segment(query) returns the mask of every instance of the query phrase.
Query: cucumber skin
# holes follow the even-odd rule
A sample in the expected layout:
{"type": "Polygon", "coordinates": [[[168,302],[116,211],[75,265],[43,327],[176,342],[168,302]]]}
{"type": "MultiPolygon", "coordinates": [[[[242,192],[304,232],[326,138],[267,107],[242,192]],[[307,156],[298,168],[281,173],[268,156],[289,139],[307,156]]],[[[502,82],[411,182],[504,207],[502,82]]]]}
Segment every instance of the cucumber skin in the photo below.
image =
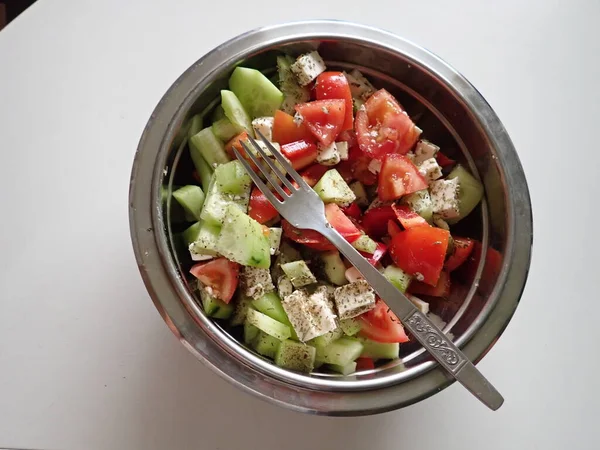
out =
{"type": "Polygon", "coordinates": [[[334,364],[328,364],[327,367],[333,371],[342,375],[346,376],[356,372],[356,368],[357,364],[354,360],[346,365],[343,366],[334,364]]]}
{"type": "Polygon", "coordinates": [[[183,231],[182,236],[183,239],[186,245],[187,246],[196,241],[200,232],[201,228],[201,223],[202,222],[198,221],[183,231]]]}
{"type": "Polygon", "coordinates": [[[199,153],[202,157],[211,167],[215,167],[221,164],[227,163],[230,159],[225,151],[223,143],[214,135],[211,127],[206,127],[198,133],[191,137],[189,141],[191,150],[199,153]]]}
{"type": "Polygon", "coordinates": [[[197,173],[200,179],[202,184],[202,188],[205,194],[208,194],[208,192],[213,175],[213,170],[210,166],[204,159],[200,153],[200,152],[195,149],[192,149],[191,141],[188,141],[188,145],[190,153],[190,155],[197,173]]]}
{"type": "Polygon", "coordinates": [[[187,137],[188,139],[202,130],[203,126],[203,117],[199,114],[195,114],[189,121],[189,125],[187,137]]]}
{"type": "Polygon", "coordinates": [[[233,305],[224,302],[210,295],[201,285],[201,283],[198,283],[203,308],[207,316],[211,317],[215,319],[228,319],[231,315],[233,311],[233,305]]]}
{"type": "Polygon", "coordinates": [[[282,341],[291,338],[291,332],[290,327],[277,321],[262,313],[251,308],[247,313],[246,322],[256,327],[260,330],[282,341]]]}
{"type": "Polygon", "coordinates": [[[233,72],[229,80],[229,87],[236,95],[250,116],[252,118],[268,116],[273,116],[275,112],[282,104],[284,97],[283,93],[265,76],[260,71],[253,69],[240,67],[238,66],[233,72]]]}
{"type": "Polygon", "coordinates": [[[345,365],[357,359],[363,351],[363,344],[359,340],[342,337],[341,338],[322,349],[317,349],[317,359],[329,364],[345,365]]]}
{"type": "Polygon", "coordinates": [[[261,331],[258,336],[253,343],[253,347],[255,351],[263,356],[267,357],[274,360],[280,345],[281,341],[261,331]]]}

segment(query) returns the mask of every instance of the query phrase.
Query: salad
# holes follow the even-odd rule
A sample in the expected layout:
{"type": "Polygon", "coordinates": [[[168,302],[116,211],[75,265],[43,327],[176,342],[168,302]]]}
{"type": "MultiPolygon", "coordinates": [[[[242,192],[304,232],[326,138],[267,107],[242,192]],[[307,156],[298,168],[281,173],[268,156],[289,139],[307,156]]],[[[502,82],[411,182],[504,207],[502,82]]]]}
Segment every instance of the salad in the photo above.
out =
{"type": "Polygon", "coordinates": [[[451,227],[472,212],[483,196],[483,186],[463,167],[443,154],[438,146],[422,138],[422,132],[390,92],[375,88],[357,69],[347,73],[328,69],[317,51],[294,57],[283,54],[277,57],[277,72],[271,79],[253,68],[236,67],[229,80],[229,89],[221,91],[221,102],[210,113],[190,118],[187,135],[195,182],[175,189],[171,219],[188,223],[180,236],[193,263],[189,271],[197,285],[198,298],[206,315],[227,325],[244,345],[281,367],[301,372],[324,371],[347,375],[399,357],[400,345],[411,340],[398,319],[352,265],[318,232],[295,228],[278,214],[233,155],[233,147],[247,156],[240,143],[260,131],[289,161],[325,203],[326,218],[333,227],[424,313],[428,313],[431,299],[448,297],[453,272],[468,260],[476,242],[451,233],[451,227]]]}

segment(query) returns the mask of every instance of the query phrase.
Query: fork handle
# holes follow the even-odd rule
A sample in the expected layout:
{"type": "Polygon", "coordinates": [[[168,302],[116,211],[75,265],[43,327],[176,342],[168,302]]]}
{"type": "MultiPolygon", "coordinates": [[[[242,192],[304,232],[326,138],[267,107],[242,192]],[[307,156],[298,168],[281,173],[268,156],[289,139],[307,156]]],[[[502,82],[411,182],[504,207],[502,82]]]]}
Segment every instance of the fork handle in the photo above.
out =
{"type": "Polygon", "coordinates": [[[317,230],[327,238],[349,260],[371,285],[380,297],[398,317],[404,325],[429,353],[457,380],[484,404],[493,410],[497,410],[505,400],[501,395],[442,331],[429,320],[426,315],[420,312],[408,298],[395,287],[349,243],[334,229],[328,224],[322,229],[317,230]]]}

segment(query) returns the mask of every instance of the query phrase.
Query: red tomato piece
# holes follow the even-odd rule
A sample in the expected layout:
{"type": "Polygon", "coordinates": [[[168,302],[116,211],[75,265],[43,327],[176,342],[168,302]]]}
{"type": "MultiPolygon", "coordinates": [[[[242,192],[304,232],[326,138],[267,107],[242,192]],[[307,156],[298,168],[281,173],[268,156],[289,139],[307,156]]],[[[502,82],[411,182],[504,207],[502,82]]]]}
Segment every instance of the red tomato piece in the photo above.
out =
{"type": "Polygon", "coordinates": [[[274,115],[274,121],[272,133],[273,141],[282,145],[301,140],[315,141],[313,136],[304,123],[297,124],[292,116],[282,111],[277,110],[274,115]]]}
{"type": "Polygon", "coordinates": [[[289,159],[294,169],[299,170],[308,166],[316,160],[317,156],[317,148],[314,143],[304,140],[301,140],[293,142],[287,144],[281,145],[281,153],[289,159]]]}
{"type": "Polygon", "coordinates": [[[260,223],[263,224],[277,217],[278,213],[277,211],[261,191],[256,187],[254,187],[251,193],[248,210],[248,215],[260,223]]]}
{"type": "Polygon", "coordinates": [[[359,146],[364,153],[376,159],[382,159],[388,154],[393,153],[406,154],[416,143],[421,132],[415,125],[393,96],[383,88],[371,96],[363,106],[357,111],[355,123],[359,146]]]}
{"type": "Polygon", "coordinates": [[[362,327],[359,333],[361,336],[377,342],[388,343],[404,343],[409,341],[409,340],[400,321],[396,316],[381,299],[377,299],[375,308],[362,314],[358,318],[362,327]]]}
{"type": "Polygon", "coordinates": [[[442,167],[447,167],[455,164],[457,162],[449,158],[441,152],[438,151],[438,152],[435,157],[438,164],[442,167]]]}
{"type": "Polygon", "coordinates": [[[345,119],[343,125],[342,130],[353,130],[353,100],[348,80],[342,72],[325,72],[320,74],[317,78],[315,86],[316,100],[339,99],[344,100],[345,104],[345,119]]]}
{"type": "Polygon", "coordinates": [[[347,142],[348,144],[349,149],[351,148],[358,147],[358,143],[356,134],[354,130],[344,130],[346,131],[342,131],[338,137],[337,141],[343,142],[347,142]]]}
{"type": "Polygon", "coordinates": [[[378,195],[380,199],[385,201],[397,199],[404,195],[410,194],[420,190],[427,189],[428,184],[425,178],[420,174],[418,169],[407,157],[397,154],[389,154],[384,159],[379,176],[378,195]]]}
{"type": "Polygon", "coordinates": [[[408,291],[413,294],[424,295],[435,297],[447,297],[449,296],[451,284],[450,277],[447,271],[443,270],[441,273],[438,281],[436,285],[432,286],[416,280],[411,281],[409,286],[408,291]]]}
{"type": "Polygon", "coordinates": [[[378,239],[386,234],[388,221],[392,220],[395,221],[396,217],[395,213],[389,204],[388,206],[383,206],[372,208],[366,211],[363,216],[362,225],[369,236],[378,239]]]}
{"type": "Polygon", "coordinates": [[[218,258],[207,262],[195,264],[190,270],[190,273],[202,282],[206,287],[210,289],[210,294],[226,303],[229,303],[237,287],[239,276],[239,265],[225,258],[218,258]]]}
{"type": "Polygon", "coordinates": [[[358,239],[362,234],[360,230],[356,226],[344,213],[337,204],[331,203],[325,205],[325,215],[327,220],[332,226],[335,229],[350,243],[358,239]]]}
{"type": "Polygon", "coordinates": [[[402,231],[400,227],[397,223],[392,220],[388,221],[387,231],[388,229],[388,234],[393,238],[394,236],[402,231]]]}
{"type": "Polygon", "coordinates": [[[344,100],[318,100],[316,101],[295,105],[295,109],[303,118],[308,129],[319,141],[323,146],[327,146],[334,142],[343,127],[345,118],[345,104],[344,100]]]}
{"type": "Polygon", "coordinates": [[[356,219],[360,219],[362,212],[359,206],[354,202],[347,207],[343,208],[342,209],[342,210],[346,216],[356,219]]]}
{"type": "Polygon", "coordinates": [[[405,230],[395,236],[392,240],[390,247],[390,252],[392,259],[396,265],[409,274],[414,276],[420,281],[433,286],[437,284],[444,264],[450,233],[440,228],[432,227],[414,227],[405,230]]]}
{"type": "Polygon", "coordinates": [[[248,134],[245,130],[234,137],[225,144],[225,149],[228,155],[233,159],[237,158],[236,157],[233,151],[234,146],[241,154],[244,158],[248,160],[244,149],[241,144],[241,141],[246,141],[248,138],[248,134]]]}
{"type": "Polygon", "coordinates": [[[475,245],[473,240],[469,238],[453,237],[454,241],[454,251],[450,257],[446,260],[445,267],[448,272],[451,272],[456,269],[464,263],[471,254],[475,245]]]}
{"type": "Polygon", "coordinates": [[[361,253],[367,260],[371,265],[376,266],[379,261],[383,258],[387,252],[388,248],[385,244],[378,242],[377,245],[375,252],[372,254],[370,254],[362,252],[361,253]]]}
{"type": "Polygon", "coordinates": [[[406,229],[418,226],[430,226],[426,220],[407,206],[403,205],[397,205],[393,204],[392,207],[401,225],[406,229]]]}
{"type": "Polygon", "coordinates": [[[319,164],[314,164],[302,171],[300,175],[306,181],[309,186],[314,187],[317,183],[322,177],[329,169],[329,167],[319,164]]]}
{"type": "Polygon", "coordinates": [[[362,371],[371,370],[375,369],[375,364],[373,359],[371,358],[365,357],[361,357],[356,359],[356,371],[362,371]]]}

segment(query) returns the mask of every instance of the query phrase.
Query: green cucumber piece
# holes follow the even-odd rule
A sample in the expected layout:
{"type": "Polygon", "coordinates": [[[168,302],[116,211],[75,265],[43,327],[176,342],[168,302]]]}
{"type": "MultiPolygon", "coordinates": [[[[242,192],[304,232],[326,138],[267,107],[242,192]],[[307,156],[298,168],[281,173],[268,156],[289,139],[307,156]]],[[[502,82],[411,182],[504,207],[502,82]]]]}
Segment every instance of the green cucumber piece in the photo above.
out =
{"type": "Polygon", "coordinates": [[[199,114],[195,114],[189,121],[189,125],[187,137],[188,139],[202,130],[203,126],[203,117],[199,114]]]}
{"type": "Polygon", "coordinates": [[[202,184],[202,188],[205,194],[208,192],[213,175],[213,168],[205,161],[200,152],[194,149],[193,148],[190,141],[188,141],[190,155],[197,173],[200,179],[202,184]]]}
{"type": "Polygon", "coordinates": [[[244,295],[244,294],[239,291],[236,295],[235,303],[235,307],[232,315],[230,321],[231,326],[237,326],[242,325],[245,321],[248,309],[252,307],[252,303],[253,299],[244,295]]]}
{"type": "MultiPolygon", "coordinates": [[[[220,232],[220,226],[209,223],[201,219],[196,225],[198,226],[194,241],[188,243],[188,247],[191,254],[204,255],[210,255],[215,256],[218,252],[217,248],[218,239],[220,232]]],[[[189,237],[193,237],[191,230],[189,237]]]]}
{"type": "Polygon", "coordinates": [[[282,228],[275,227],[271,227],[269,230],[268,240],[269,238],[270,252],[272,256],[278,253],[281,242],[282,234],[282,228]]]}
{"type": "Polygon", "coordinates": [[[252,118],[267,116],[273,116],[276,110],[279,109],[284,97],[282,92],[263,74],[257,70],[238,66],[234,70],[229,80],[229,87],[239,99],[241,103],[252,118]]]}
{"type": "Polygon", "coordinates": [[[273,319],[267,315],[253,309],[247,310],[246,322],[257,327],[261,331],[282,341],[291,338],[291,331],[290,327],[273,319]]]}
{"type": "Polygon", "coordinates": [[[353,336],[359,333],[362,327],[358,319],[354,318],[350,318],[346,319],[340,320],[339,324],[340,328],[346,336],[353,336]]]}
{"type": "Polygon", "coordinates": [[[191,244],[197,240],[201,230],[202,222],[198,221],[183,231],[182,236],[184,242],[187,247],[191,244]]]}
{"type": "Polygon", "coordinates": [[[281,265],[283,264],[301,259],[301,255],[299,251],[293,247],[285,240],[283,240],[280,245],[280,249],[279,253],[276,258],[272,272],[272,279],[277,280],[284,274],[281,265]]]}
{"type": "Polygon", "coordinates": [[[211,115],[211,122],[213,123],[225,117],[225,113],[223,108],[221,104],[218,104],[213,111],[211,115]]]}
{"type": "Polygon", "coordinates": [[[248,322],[244,322],[244,335],[243,339],[245,344],[252,347],[258,336],[260,332],[260,331],[257,327],[253,325],[248,322]]]}
{"type": "Polygon", "coordinates": [[[225,303],[221,300],[210,295],[204,287],[200,286],[199,282],[199,289],[203,308],[207,316],[217,319],[228,319],[232,314],[234,309],[233,305],[225,303]]]}
{"type": "Polygon", "coordinates": [[[466,169],[462,165],[457,165],[450,173],[447,178],[448,179],[458,178],[459,190],[458,197],[459,213],[458,217],[446,220],[449,224],[453,224],[457,222],[470,214],[480,202],[482,199],[484,191],[483,185],[466,169]]]}
{"type": "Polygon", "coordinates": [[[377,243],[371,238],[365,234],[360,236],[356,241],[352,242],[352,246],[356,249],[362,252],[373,254],[377,248],[377,243]]]}
{"type": "Polygon", "coordinates": [[[351,361],[351,362],[345,365],[328,364],[327,367],[333,371],[335,372],[346,376],[356,372],[357,363],[355,361],[351,361]]]}
{"type": "Polygon", "coordinates": [[[346,268],[338,251],[332,251],[330,252],[324,252],[319,255],[320,260],[322,264],[324,274],[331,283],[335,285],[340,286],[348,283],[345,274],[346,268]]]}
{"type": "Polygon", "coordinates": [[[230,183],[228,176],[230,165],[238,165],[240,162],[236,160],[220,166],[216,170],[208,190],[201,215],[202,219],[214,224],[219,225],[224,221],[227,207],[234,204],[241,212],[246,212],[250,195],[250,185],[241,184],[240,186],[245,186],[246,191],[240,194],[228,194],[221,191],[221,187],[230,183]]]}
{"type": "Polygon", "coordinates": [[[310,90],[306,87],[301,86],[298,84],[296,76],[291,72],[291,65],[296,61],[288,55],[277,56],[277,65],[279,86],[284,95],[284,99],[281,105],[281,109],[287,113],[293,115],[295,112],[295,104],[304,103],[310,101],[310,90]]]}
{"type": "Polygon", "coordinates": [[[384,277],[386,277],[390,283],[396,287],[399,290],[404,293],[407,289],[412,279],[413,278],[397,266],[391,265],[385,268],[383,272],[384,277]]]}
{"type": "Polygon", "coordinates": [[[317,348],[317,359],[329,364],[345,365],[357,359],[361,354],[363,350],[363,344],[358,340],[351,338],[343,337],[333,342],[324,348],[317,348]]]}
{"type": "Polygon", "coordinates": [[[223,117],[217,121],[212,123],[212,130],[216,137],[222,141],[227,142],[239,133],[237,127],[233,125],[227,117],[223,117]]]}
{"type": "Polygon", "coordinates": [[[225,151],[223,143],[217,138],[213,132],[211,127],[207,127],[196,134],[189,139],[190,146],[190,150],[194,152],[198,152],[202,157],[211,167],[215,167],[221,164],[227,163],[230,159],[225,151]]]}
{"type": "Polygon", "coordinates": [[[359,181],[355,181],[349,185],[350,189],[352,190],[356,197],[355,203],[360,207],[367,207],[369,204],[369,199],[367,193],[363,184],[359,181]]]}
{"type": "Polygon", "coordinates": [[[271,263],[270,252],[270,247],[268,239],[263,233],[261,224],[254,220],[244,213],[235,205],[228,205],[225,214],[225,218],[217,243],[218,252],[230,260],[246,266],[269,269],[271,263]]]}
{"type": "Polygon", "coordinates": [[[173,196],[183,208],[188,216],[194,220],[200,220],[200,215],[205,198],[205,194],[199,186],[191,185],[186,185],[174,191],[173,196]]]}
{"type": "Polygon", "coordinates": [[[433,205],[429,191],[427,189],[418,191],[403,197],[402,198],[401,203],[408,206],[427,221],[428,223],[432,223],[433,217],[433,205]]]}
{"type": "Polygon", "coordinates": [[[304,260],[300,260],[287,263],[281,265],[281,268],[285,274],[290,280],[295,288],[300,288],[307,285],[312,284],[317,282],[315,277],[309,268],[304,260]]]}
{"type": "Polygon", "coordinates": [[[329,345],[333,342],[341,338],[344,334],[340,327],[328,332],[320,336],[311,339],[308,343],[318,349],[323,349],[329,345]]]}
{"type": "Polygon", "coordinates": [[[312,346],[291,340],[286,340],[280,343],[280,344],[275,357],[275,364],[280,367],[291,370],[294,370],[307,373],[313,371],[315,364],[316,349],[312,346]]]}
{"type": "Polygon", "coordinates": [[[239,133],[246,131],[250,136],[254,136],[251,124],[251,119],[244,107],[234,92],[227,90],[222,90],[221,93],[222,106],[226,117],[232,123],[239,133]]]}
{"type": "Polygon", "coordinates": [[[252,304],[255,309],[277,321],[289,326],[292,326],[284,310],[279,297],[276,293],[270,292],[257,299],[253,300],[252,304]]]}
{"type": "Polygon", "coordinates": [[[356,197],[354,193],[347,184],[336,169],[332,169],[327,171],[313,188],[322,200],[326,203],[335,203],[342,206],[346,206],[354,201],[356,197]]]}
{"type": "Polygon", "coordinates": [[[268,358],[275,359],[278,350],[280,345],[281,341],[261,331],[255,341],[253,346],[256,352],[268,358]]]}
{"type": "Polygon", "coordinates": [[[215,171],[217,174],[218,190],[226,194],[243,195],[248,195],[251,189],[251,179],[240,161],[235,160],[220,166],[215,171]]]}
{"type": "Polygon", "coordinates": [[[361,341],[364,347],[360,357],[371,358],[375,360],[380,359],[399,359],[399,343],[383,343],[377,342],[367,339],[362,339],[361,341]]]}

